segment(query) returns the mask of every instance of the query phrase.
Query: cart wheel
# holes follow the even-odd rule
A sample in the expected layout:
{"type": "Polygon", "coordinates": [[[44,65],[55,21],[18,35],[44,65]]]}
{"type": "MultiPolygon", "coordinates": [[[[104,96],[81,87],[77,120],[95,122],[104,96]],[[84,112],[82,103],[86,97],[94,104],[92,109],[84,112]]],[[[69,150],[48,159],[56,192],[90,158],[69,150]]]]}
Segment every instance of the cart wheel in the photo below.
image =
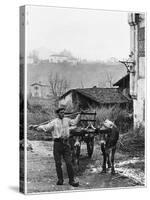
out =
{"type": "Polygon", "coordinates": [[[94,145],[94,138],[90,139],[87,143],[87,149],[88,157],[91,158],[93,153],[94,145]]]}

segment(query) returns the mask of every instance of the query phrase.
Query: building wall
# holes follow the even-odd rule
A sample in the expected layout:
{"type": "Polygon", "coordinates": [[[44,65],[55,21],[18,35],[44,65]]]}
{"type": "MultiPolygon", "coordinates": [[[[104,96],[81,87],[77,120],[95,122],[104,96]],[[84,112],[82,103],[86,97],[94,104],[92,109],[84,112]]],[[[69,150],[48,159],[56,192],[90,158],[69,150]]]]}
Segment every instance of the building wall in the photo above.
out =
{"type": "Polygon", "coordinates": [[[64,105],[68,107],[71,106],[69,107],[73,107],[72,94],[73,93],[69,93],[68,95],[63,98],[64,99],[59,100],[59,106],[62,105],[64,105]]]}
{"type": "Polygon", "coordinates": [[[51,96],[50,92],[50,88],[47,86],[43,86],[42,89],[42,97],[45,98],[49,98],[51,96]]]}
{"type": "Polygon", "coordinates": [[[54,63],[58,63],[67,62],[73,65],[76,65],[78,62],[78,60],[74,58],[71,57],[58,55],[59,56],[55,55],[51,55],[49,58],[49,62],[54,63]]]}
{"type": "Polygon", "coordinates": [[[32,98],[33,97],[41,97],[42,96],[41,87],[42,86],[37,85],[32,85],[34,86],[31,86],[30,90],[32,98]]]}
{"type": "Polygon", "coordinates": [[[51,56],[50,55],[49,62],[56,63],[63,62],[68,60],[68,58],[64,56],[51,56]]]}
{"type": "Polygon", "coordinates": [[[59,106],[61,105],[65,105],[67,107],[76,109],[79,108],[86,109],[90,107],[88,106],[92,106],[95,107],[99,105],[95,104],[92,100],[90,100],[83,95],[79,94],[75,92],[71,93],[73,92],[70,93],[62,99],[60,100],[59,101],[59,106]]]}
{"type": "Polygon", "coordinates": [[[28,65],[29,64],[33,64],[34,62],[33,58],[28,57],[27,60],[28,65]]]}
{"type": "Polygon", "coordinates": [[[48,98],[50,97],[50,92],[49,87],[40,85],[38,84],[34,84],[36,85],[32,85],[30,88],[30,91],[31,97],[48,98]]]}
{"type": "Polygon", "coordinates": [[[134,13],[130,13],[128,18],[130,27],[130,52],[134,52],[132,58],[135,62],[134,69],[135,73],[130,73],[130,95],[131,95],[133,99],[134,117],[134,127],[141,125],[139,124],[144,124],[145,118],[145,15],[143,14],[134,13]]]}
{"type": "Polygon", "coordinates": [[[62,105],[66,106],[66,108],[79,109],[83,108],[82,109],[84,110],[90,108],[94,108],[92,109],[99,107],[99,108],[103,108],[103,107],[107,108],[107,109],[112,107],[116,105],[120,106],[120,108],[124,109],[128,109],[130,106],[131,108],[130,103],[120,103],[122,104],[116,103],[117,104],[113,103],[111,103],[107,104],[109,103],[103,104],[105,103],[101,104],[94,102],[96,101],[91,100],[85,96],[77,92],[70,92],[70,93],[60,100],[59,101],[59,106],[62,105]]]}

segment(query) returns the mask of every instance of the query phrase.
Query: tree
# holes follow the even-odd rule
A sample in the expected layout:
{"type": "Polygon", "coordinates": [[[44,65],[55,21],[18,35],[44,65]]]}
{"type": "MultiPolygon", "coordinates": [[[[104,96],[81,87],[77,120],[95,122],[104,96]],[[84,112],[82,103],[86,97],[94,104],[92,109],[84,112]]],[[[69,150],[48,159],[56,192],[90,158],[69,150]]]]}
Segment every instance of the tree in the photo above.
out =
{"type": "Polygon", "coordinates": [[[55,101],[55,105],[59,104],[58,103],[59,97],[63,95],[69,88],[70,87],[70,83],[67,79],[66,81],[66,78],[62,77],[57,73],[53,74],[52,72],[49,76],[49,79],[50,91],[52,95],[53,100],[55,101]]]}
{"type": "Polygon", "coordinates": [[[82,79],[81,82],[81,88],[84,88],[84,85],[82,79]]]}
{"type": "Polygon", "coordinates": [[[107,72],[106,75],[106,81],[108,84],[109,89],[110,88],[113,87],[113,77],[111,73],[109,72],[107,72]]]}
{"type": "Polygon", "coordinates": [[[104,81],[99,81],[98,83],[98,87],[101,88],[106,88],[106,82],[104,81]]]}
{"type": "Polygon", "coordinates": [[[105,73],[106,77],[105,80],[101,81],[98,82],[98,87],[105,88],[107,87],[112,88],[113,86],[113,77],[111,73],[109,72],[105,72],[106,74],[105,73]]]}

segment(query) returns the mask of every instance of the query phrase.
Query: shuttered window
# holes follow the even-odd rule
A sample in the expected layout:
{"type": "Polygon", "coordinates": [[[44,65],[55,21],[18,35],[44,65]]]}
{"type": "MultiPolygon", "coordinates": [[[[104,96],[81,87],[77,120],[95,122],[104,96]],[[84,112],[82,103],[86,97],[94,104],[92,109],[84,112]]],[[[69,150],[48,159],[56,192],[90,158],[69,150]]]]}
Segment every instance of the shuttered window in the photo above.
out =
{"type": "Polygon", "coordinates": [[[145,55],[145,27],[141,27],[143,28],[139,28],[139,32],[138,43],[139,43],[138,47],[139,57],[144,57],[145,55]]]}

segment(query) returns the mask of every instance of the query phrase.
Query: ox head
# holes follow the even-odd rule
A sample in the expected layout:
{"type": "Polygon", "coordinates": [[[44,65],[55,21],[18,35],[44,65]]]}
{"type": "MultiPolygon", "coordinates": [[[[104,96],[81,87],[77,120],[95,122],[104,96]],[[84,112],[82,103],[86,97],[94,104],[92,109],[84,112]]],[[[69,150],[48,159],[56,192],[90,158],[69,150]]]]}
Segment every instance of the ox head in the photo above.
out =
{"type": "Polygon", "coordinates": [[[100,130],[99,128],[100,132],[99,136],[100,142],[100,144],[105,147],[107,140],[110,135],[111,130],[115,125],[113,122],[107,119],[102,123],[100,130]]]}
{"type": "Polygon", "coordinates": [[[103,126],[106,128],[113,128],[115,125],[113,122],[107,119],[103,122],[103,126]]]}
{"type": "Polygon", "coordinates": [[[100,138],[100,145],[104,146],[105,147],[107,139],[107,134],[105,133],[100,133],[99,140],[100,138]]]}
{"type": "Polygon", "coordinates": [[[75,166],[77,166],[78,169],[79,165],[79,160],[80,152],[81,140],[79,136],[73,136],[71,141],[71,145],[72,157],[72,161],[75,166]]]}
{"type": "Polygon", "coordinates": [[[76,148],[81,146],[81,142],[79,136],[76,136],[75,138],[74,147],[76,148]]]}

